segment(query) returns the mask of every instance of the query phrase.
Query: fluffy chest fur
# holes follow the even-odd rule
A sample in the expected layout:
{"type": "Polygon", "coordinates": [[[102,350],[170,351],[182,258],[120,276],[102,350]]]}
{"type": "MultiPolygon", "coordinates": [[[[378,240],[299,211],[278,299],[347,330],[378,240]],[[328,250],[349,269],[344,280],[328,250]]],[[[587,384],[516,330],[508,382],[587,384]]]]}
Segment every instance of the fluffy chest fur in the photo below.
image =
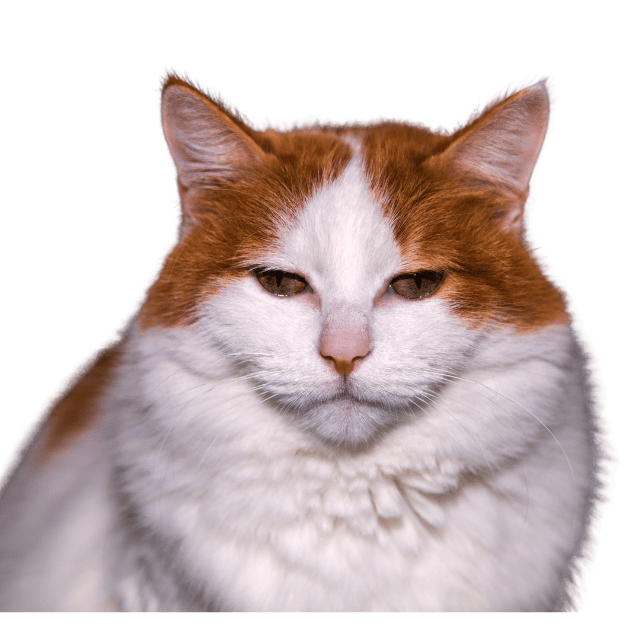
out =
{"type": "MultiPolygon", "coordinates": [[[[177,546],[174,569],[185,572],[182,597],[176,596],[174,606],[199,609],[350,610],[530,609],[549,606],[559,594],[564,565],[558,555],[579,534],[579,516],[584,504],[578,493],[585,475],[583,453],[570,456],[564,451],[582,447],[584,437],[559,426],[556,439],[549,428],[559,408],[576,412],[581,392],[561,371],[572,363],[544,364],[570,338],[567,330],[559,329],[542,335],[543,352],[516,365],[485,362],[439,394],[437,402],[414,421],[401,424],[365,453],[338,453],[314,443],[287,419],[276,420],[276,407],[258,397],[249,380],[207,380],[179,372],[180,361],[158,362],[142,352],[137,362],[153,362],[153,369],[132,380],[131,403],[138,404],[144,387],[162,389],[136,418],[139,436],[115,440],[121,476],[135,523],[153,553],[163,543],[177,546]],[[532,398],[517,389],[524,384],[537,389],[532,398]],[[549,392],[556,384],[566,393],[555,397],[549,392]],[[553,416],[547,425],[533,415],[553,416]],[[198,596],[188,592],[188,588],[202,588],[198,596]],[[147,413],[150,427],[143,426],[147,413]]],[[[119,589],[131,609],[145,607],[146,588],[119,589]]],[[[171,573],[156,561],[151,576],[167,587],[171,573]]],[[[146,552],[131,543],[123,553],[146,552]]]]}

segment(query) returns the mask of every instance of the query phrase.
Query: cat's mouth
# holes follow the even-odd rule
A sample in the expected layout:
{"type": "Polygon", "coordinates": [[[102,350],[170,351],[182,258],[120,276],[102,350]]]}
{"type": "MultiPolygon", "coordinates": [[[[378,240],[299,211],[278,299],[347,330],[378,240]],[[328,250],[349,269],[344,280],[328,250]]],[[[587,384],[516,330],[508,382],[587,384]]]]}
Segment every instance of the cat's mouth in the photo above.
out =
{"type": "Polygon", "coordinates": [[[352,448],[365,446],[396,421],[396,417],[391,414],[388,409],[380,404],[363,399],[357,396],[344,384],[333,396],[313,404],[308,407],[300,413],[301,424],[307,431],[312,431],[325,441],[335,445],[344,446],[352,448]]]}
{"type": "Polygon", "coordinates": [[[361,401],[352,391],[347,382],[343,381],[340,387],[334,395],[327,401],[344,401],[342,400],[358,403],[361,401]]]}
{"type": "Polygon", "coordinates": [[[361,450],[380,438],[383,433],[400,424],[408,413],[402,411],[388,401],[379,400],[366,394],[366,389],[361,390],[348,379],[344,379],[332,389],[319,389],[307,396],[290,394],[276,397],[277,401],[286,409],[286,414],[297,423],[302,430],[312,434],[333,446],[337,446],[352,450],[361,450]]]}

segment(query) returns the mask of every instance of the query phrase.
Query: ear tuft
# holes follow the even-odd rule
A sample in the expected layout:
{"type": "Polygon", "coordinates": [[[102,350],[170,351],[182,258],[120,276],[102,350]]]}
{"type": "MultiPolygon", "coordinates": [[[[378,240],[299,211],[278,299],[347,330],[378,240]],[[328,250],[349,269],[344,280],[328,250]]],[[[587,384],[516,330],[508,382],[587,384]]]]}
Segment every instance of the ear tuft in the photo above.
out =
{"type": "Polygon", "coordinates": [[[186,187],[200,186],[209,187],[218,187],[223,181],[235,179],[244,170],[259,164],[263,160],[264,152],[252,138],[249,130],[244,123],[215,101],[185,81],[174,75],[169,75],[164,84],[162,94],[162,121],[165,137],[176,166],[181,184],[186,187]]]}

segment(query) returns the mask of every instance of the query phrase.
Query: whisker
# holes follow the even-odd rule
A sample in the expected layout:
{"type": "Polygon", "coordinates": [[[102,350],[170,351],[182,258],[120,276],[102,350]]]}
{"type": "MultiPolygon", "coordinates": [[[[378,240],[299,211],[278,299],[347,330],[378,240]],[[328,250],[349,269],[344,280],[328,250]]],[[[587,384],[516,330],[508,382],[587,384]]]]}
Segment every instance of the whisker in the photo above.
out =
{"type": "MultiPolygon", "coordinates": [[[[579,500],[577,484],[577,480],[569,457],[559,440],[551,429],[529,408],[518,401],[477,380],[470,378],[452,374],[441,369],[437,371],[435,368],[430,369],[440,374],[443,378],[453,382],[465,390],[491,402],[511,418],[513,415],[491,397],[478,392],[464,385],[458,383],[458,381],[480,386],[494,395],[511,402],[532,416],[549,434],[557,444],[565,459],[575,487],[574,491],[575,495],[575,517],[577,517],[579,506],[579,500]]],[[[520,427],[523,425],[513,418],[512,421],[520,427]]],[[[571,527],[571,533],[574,534],[575,528],[571,527]]],[[[529,499],[529,490],[527,498],[529,499]]]]}
{"type": "Polygon", "coordinates": [[[494,470],[493,469],[484,452],[482,447],[467,428],[464,424],[461,423],[450,411],[440,407],[433,394],[429,394],[431,398],[429,403],[435,405],[448,414],[460,427],[462,427],[467,434],[473,441],[476,445],[483,457],[485,462],[489,469],[493,478],[495,478],[494,470]]]}

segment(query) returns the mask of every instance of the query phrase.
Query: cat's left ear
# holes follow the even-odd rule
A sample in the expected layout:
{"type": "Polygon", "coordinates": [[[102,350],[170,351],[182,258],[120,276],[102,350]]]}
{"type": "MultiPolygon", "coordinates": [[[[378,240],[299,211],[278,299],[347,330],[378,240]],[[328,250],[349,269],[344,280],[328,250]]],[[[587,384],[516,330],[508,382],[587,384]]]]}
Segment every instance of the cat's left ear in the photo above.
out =
{"type": "Polygon", "coordinates": [[[436,156],[437,165],[447,168],[471,184],[495,186],[501,193],[512,198],[508,210],[502,221],[503,227],[516,233],[521,232],[523,207],[529,190],[529,182],[546,134],[549,115],[549,100],[545,80],[506,98],[488,109],[472,122],[453,136],[452,142],[444,152],[436,156]]]}

